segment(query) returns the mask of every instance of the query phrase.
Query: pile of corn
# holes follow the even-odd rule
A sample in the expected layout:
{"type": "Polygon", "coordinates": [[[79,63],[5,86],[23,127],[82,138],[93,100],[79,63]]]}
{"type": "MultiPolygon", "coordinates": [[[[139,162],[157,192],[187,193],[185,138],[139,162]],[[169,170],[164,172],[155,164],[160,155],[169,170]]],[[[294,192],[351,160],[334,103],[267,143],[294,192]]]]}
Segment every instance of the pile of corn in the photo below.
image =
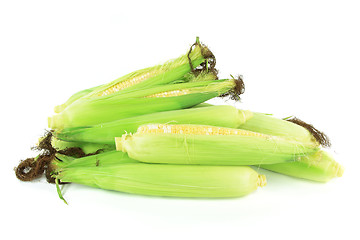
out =
{"type": "Polygon", "coordinates": [[[218,79],[215,67],[215,58],[211,51],[197,40],[183,56],[160,65],[136,71],[103,85],[77,92],[63,104],[55,107],[55,113],[48,121],[50,130],[47,136],[40,140],[37,148],[42,151],[37,157],[22,161],[16,170],[18,178],[26,181],[39,177],[45,170],[49,179],[56,183],[59,195],[62,199],[59,183],[77,183],[99,188],[137,194],[183,197],[236,197],[243,196],[267,184],[265,176],[257,173],[256,169],[262,168],[286,175],[321,182],[325,182],[342,175],[343,169],[323,147],[330,145],[327,137],[312,126],[295,118],[286,120],[247,110],[241,110],[229,105],[211,105],[204,102],[215,97],[229,96],[236,101],[244,90],[242,79],[218,79]]]}

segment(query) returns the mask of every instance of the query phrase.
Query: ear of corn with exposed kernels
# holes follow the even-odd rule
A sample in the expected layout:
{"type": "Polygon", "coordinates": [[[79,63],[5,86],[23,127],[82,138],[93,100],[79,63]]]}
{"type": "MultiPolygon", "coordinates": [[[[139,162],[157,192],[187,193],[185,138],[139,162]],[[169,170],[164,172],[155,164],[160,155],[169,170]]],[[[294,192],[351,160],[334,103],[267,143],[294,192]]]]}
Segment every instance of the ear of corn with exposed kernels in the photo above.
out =
{"type": "MultiPolygon", "coordinates": [[[[193,106],[225,93],[233,89],[236,85],[237,80],[233,79],[225,80],[202,81],[190,83],[185,83],[170,85],[165,85],[148,90],[144,90],[144,94],[134,93],[130,99],[124,96],[115,96],[103,98],[97,98],[79,102],[75,102],[59,114],[55,115],[49,119],[49,127],[53,129],[60,129],[72,127],[88,126],[101,123],[110,122],[119,119],[157,112],[173,110],[185,108],[193,106]],[[179,91],[174,95],[174,91],[179,91]],[[171,95],[167,96],[170,91],[171,95]]],[[[203,78],[203,75],[198,76],[203,78]]]]}
{"type": "Polygon", "coordinates": [[[197,43],[189,55],[185,54],[176,59],[168,61],[162,65],[147,68],[132,72],[109,83],[88,89],[80,91],[71,96],[65,103],[54,108],[55,113],[59,113],[74,102],[78,100],[80,101],[83,99],[94,98],[102,96],[125,94],[125,93],[134,91],[139,89],[143,89],[158,85],[166,84],[174,82],[180,82],[189,81],[189,78],[184,78],[184,76],[191,71],[189,63],[189,58],[192,63],[193,67],[196,67],[205,61],[206,56],[212,55],[211,51],[199,43],[197,43]]]}
{"type": "Polygon", "coordinates": [[[303,143],[275,136],[258,133],[245,130],[210,126],[196,125],[151,124],[140,126],[135,134],[125,134],[121,137],[116,138],[116,146],[117,150],[127,152],[130,157],[140,161],[152,163],[193,164],[216,165],[243,165],[268,164],[294,161],[295,156],[303,156],[317,151],[319,146],[315,143],[303,143]]]}

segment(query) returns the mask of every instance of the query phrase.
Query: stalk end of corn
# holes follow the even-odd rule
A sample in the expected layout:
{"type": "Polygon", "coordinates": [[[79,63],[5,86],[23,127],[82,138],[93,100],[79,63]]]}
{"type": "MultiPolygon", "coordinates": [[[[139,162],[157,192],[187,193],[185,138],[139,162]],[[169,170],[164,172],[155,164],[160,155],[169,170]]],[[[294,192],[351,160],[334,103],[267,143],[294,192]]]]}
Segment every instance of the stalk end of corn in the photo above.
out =
{"type": "Polygon", "coordinates": [[[267,185],[267,183],[266,176],[264,175],[258,175],[257,185],[260,187],[263,187],[267,185]]]}

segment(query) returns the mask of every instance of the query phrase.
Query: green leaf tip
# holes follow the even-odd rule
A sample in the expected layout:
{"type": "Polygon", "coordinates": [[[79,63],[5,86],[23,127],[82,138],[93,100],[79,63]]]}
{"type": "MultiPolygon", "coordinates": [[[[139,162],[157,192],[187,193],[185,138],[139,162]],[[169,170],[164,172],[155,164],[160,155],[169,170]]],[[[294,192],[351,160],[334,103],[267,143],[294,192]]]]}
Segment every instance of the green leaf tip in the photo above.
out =
{"type": "Polygon", "coordinates": [[[66,201],[62,195],[61,190],[59,186],[59,180],[57,177],[55,180],[57,192],[60,199],[64,201],[64,203],[68,205],[67,201],[66,201]]]}

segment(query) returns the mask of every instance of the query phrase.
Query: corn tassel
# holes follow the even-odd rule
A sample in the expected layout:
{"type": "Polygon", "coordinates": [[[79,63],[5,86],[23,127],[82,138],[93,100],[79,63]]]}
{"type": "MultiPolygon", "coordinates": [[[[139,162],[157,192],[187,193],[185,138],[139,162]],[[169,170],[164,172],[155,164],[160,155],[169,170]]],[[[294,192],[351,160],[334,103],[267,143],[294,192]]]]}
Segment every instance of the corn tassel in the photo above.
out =
{"type": "Polygon", "coordinates": [[[314,143],[306,144],[274,136],[238,129],[209,126],[195,125],[177,125],[157,124],[141,125],[135,134],[125,134],[121,137],[116,137],[116,149],[120,151],[127,152],[130,157],[143,162],[156,163],[189,164],[224,165],[243,165],[268,164],[294,161],[295,156],[303,156],[307,154],[315,152],[318,148],[318,144],[314,143]]]}
{"type": "Polygon", "coordinates": [[[135,133],[139,126],[142,125],[152,123],[192,124],[198,124],[236,128],[252,117],[252,112],[249,111],[239,110],[234,107],[227,105],[221,105],[219,106],[214,106],[194,108],[179,110],[160,112],[138,116],[130,118],[126,118],[111,122],[85,127],[73,128],[61,130],[54,133],[57,138],[67,141],[88,142],[101,143],[111,145],[115,145],[114,137],[127,133],[135,133]]]}
{"type": "MultiPolygon", "coordinates": [[[[119,96],[91,99],[87,101],[75,102],[59,114],[49,118],[49,127],[53,129],[61,129],[73,127],[87,126],[114,121],[119,119],[157,112],[187,108],[198,104],[232,90],[236,86],[237,80],[236,79],[224,80],[202,81],[197,82],[166,85],[119,96]],[[130,94],[131,98],[126,97],[130,94]]],[[[208,78],[208,76],[200,75],[199,78],[208,78]]]]}
{"type": "Polygon", "coordinates": [[[260,167],[271,171],[295,177],[300,178],[321,182],[326,182],[330,180],[335,177],[340,177],[343,175],[344,169],[340,164],[336,162],[332,156],[328,153],[321,150],[313,154],[297,158],[295,162],[286,163],[282,163],[266,165],[261,165],[260,167]]]}
{"type": "MultiPolygon", "coordinates": [[[[107,155],[101,154],[94,156],[86,157],[81,166],[77,165],[76,167],[62,163],[58,167],[55,171],[54,177],[62,182],[69,182],[82,184],[98,188],[123,192],[146,195],[181,197],[202,197],[209,198],[240,197],[248,194],[254,191],[260,186],[266,185],[266,178],[247,166],[199,166],[156,164],[149,164],[137,162],[126,162],[123,153],[109,153],[107,155]],[[88,167],[84,167],[84,163],[92,164],[88,167]],[[115,160],[120,160],[116,163],[108,163],[115,160]],[[101,164],[108,161],[107,165],[101,164]]],[[[76,158],[74,161],[81,160],[76,158]]],[[[57,156],[61,159],[63,157],[57,156]]]]}

